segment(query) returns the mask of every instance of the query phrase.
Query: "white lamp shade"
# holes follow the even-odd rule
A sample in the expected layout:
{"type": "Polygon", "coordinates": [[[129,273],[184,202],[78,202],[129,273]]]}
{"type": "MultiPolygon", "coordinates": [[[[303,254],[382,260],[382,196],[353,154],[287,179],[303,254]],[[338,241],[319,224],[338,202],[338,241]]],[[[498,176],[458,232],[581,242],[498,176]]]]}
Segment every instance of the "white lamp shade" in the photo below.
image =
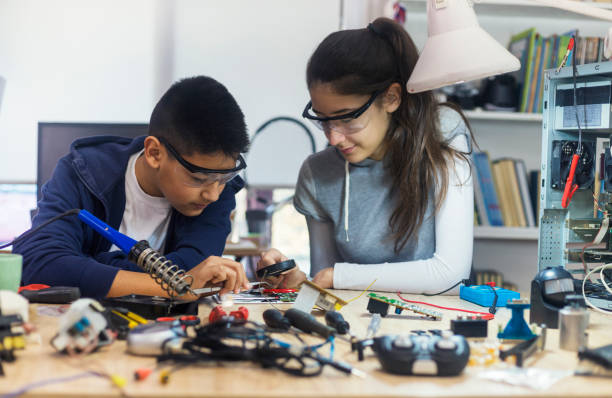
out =
{"type": "Polygon", "coordinates": [[[519,60],[510,53],[493,38],[479,26],[473,8],[464,0],[428,0],[427,5],[428,39],[407,83],[408,92],[415,93],[517,70],[521,67],[519,60]],[[436,3],[446,4],[441,8],[436,8],[436,3]]]}

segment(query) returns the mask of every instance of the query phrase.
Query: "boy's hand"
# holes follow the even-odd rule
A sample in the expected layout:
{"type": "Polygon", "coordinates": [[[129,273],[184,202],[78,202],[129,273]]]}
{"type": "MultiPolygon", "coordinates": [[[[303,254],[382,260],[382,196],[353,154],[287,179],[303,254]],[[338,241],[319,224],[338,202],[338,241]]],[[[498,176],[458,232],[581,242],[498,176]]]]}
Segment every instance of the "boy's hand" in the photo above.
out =
{"type": "Polygon", "coordinates": [[[249,289],[248,280],[244,271],[242,264],[229,259],[216,256],[211,256],[187,272],[193,277],[192,289],[196,289],[201,288],[207,285],[223,284],[223,288],[219,292],[220,295],[231,292],[238,293],[242,289],[249,289]]]}
{"type": "MultiPolygon", "coordinates": [[[[295,288],[306,279],[306,274],[296,267],[275,277],[271,276],[265,278],[265,281],[269,283],[274,288],[295,288]]],[[[261,254],[261,258],[257,264],[257,270],[261,269],[276,263],[288,260],[288,258],[276,249],[271,249],[261,254]]]]}

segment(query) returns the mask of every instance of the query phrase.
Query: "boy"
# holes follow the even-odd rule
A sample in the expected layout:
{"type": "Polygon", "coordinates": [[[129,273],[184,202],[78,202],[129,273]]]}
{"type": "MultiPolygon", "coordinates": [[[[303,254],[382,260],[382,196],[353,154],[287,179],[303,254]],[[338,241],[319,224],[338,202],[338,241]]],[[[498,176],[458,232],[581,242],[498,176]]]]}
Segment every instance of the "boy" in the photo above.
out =
{"type": "MultiPolygon", "coordinates": [[[[223,283],[222,293],[248,288],[248,282],[241,264],[221,257],[226,238],[230,231],[230,213],[235,207],[235,195],[245,184],[237,174],[246,165],[240,153],[247,152],[249,141],[243,114],[235,100],[223,85],[209,77],[199,76],[178,81],[164,94],[152,112],[148,136],[134,139],[104,136],[79,139],[72,144],[70,153],[59,161],[52,177],[43,187],[38,213],[33,222],[33,227],[71,208],[86,209],[112,227],[136,240],[146,239],[154,249],[194,277],[192,288],[199,288],[208,283],[223,283]]],[[[128,261],[125,254],[73,215],[56,221],[15,245],[12,251],[23,254],[23,284],[42,283],[54,286],[78,286],[84,297],[113,297],[131,294],[167,296],[158,284],[136,265],[128,261]]]]}

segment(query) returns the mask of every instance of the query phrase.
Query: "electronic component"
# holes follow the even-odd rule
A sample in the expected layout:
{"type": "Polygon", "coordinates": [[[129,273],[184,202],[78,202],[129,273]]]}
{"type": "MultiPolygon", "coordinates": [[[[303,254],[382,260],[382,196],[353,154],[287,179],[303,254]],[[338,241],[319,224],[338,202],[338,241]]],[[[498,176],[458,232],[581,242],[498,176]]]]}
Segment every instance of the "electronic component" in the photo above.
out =
{"type": "Polygon", "coordinates": [[[98,302],[92,299],[87,298],[83,298],[72,303],[68,311],[60,317],[59,322],[58,331],[51,341],[52,346],[58,351],[63,352],[89,353],[102,346],[112,343],[114,339],[105,314],[105,308],[98,302]]]}
{"type": "Polygon", "coordinates": [[[260,269],[256,271],[257,277],[261,278],[265,278],[269,276],[277,276],[284,272],[288,271],[296,267],[296,262],[292,259],[290,259],[285,261],[273,264],[260,269]]]}
{"type": "Polygon", "coordinates": [[[129,331],[127,335],[127,352],[134,355],[152,356],[161,355],[164,351],[164,345],[170,342],[174,342],[186,337],[186,333],[179,320],[171,322],[153,322],[137,326],[129,331]]]}
{"type": "Polygon", "coordinates": [[[507,302],[516,299],[520,299],[520,293],[498,287],[486,285],[474,285],[470,286],[460,285],[460,298],[467,301],[477,304],[484,307],[505,307],[507,302]],[[497,301],[494,300],[497,296],[497,301]]]}
{"type": "Polygon", "coordinates": [[[375,293],[369,293],[368,295],[369,299],[367,309],[371,313],[378,313],[383,317],[388,314],[389,305],[395,307],[394,313],[400,315],[404,309],[432,319],[435,320],[442,320],[442,313],[425,308],[412,304],[404,303],[399,300],[391,299],[375,293]]]}
{"type": "Polygon", "coordinates": [[[245,321],[248,320],[249,313],[247,307],[241,306],[236,310],[229,313],[229,315],[226,313],[222,306],[219,305],[214,307],[211,311],[209,315],[209,323],[219,322],[217,321],[223,320],[229,316],[237,320],[241,320],[245,321]]]}
{"type": "Polygon", "coordinates": [[[300,286],[300,290],[292,308],[295,308],[305,312],[309,313],[315,305],[326,311],[339,310],[345,305],[349,303],[327,290],[322,288],[310,281],[304,281],[300,286]]]}
{"type": "MultiPolygon", "coordinates": [[[[593,263],[609,262],[612,258],[609,229],[605,227],[606,236],[602,241],[592,244],[602,223],[604,211],[610,212],[610,184],[612,176],[612,158],[608,153],[612,126],[610,122],[611,100],[610,95],[612,64],[599,63],[581,66],[575,75],[573,68],[565,68],[556,73],[544,73],[543,111],[541,161],[541,180],[539,198],[539,214],[538,271],[550,267],[563,267],[577,278],[583,278],[585,268],[592,268],[593,263]],[[578,155],[574,182],[579,186],[569,204],[564,191],[573,155],[578,155]],[[601,218],[597,220],[593,210],[599,212],[601,218]],[[603,168],[600,162],[604,153],[603,168]],[[596,166],[601,169],[596,176],[596,166]],[[581,123],[579,132],[577,120],[581,123]],[[577,89],[574,93],[574,80],[577,89]],[[577,99],[574,107],[574,94],[577,99]]],[[[532,314],[538,310],[538,304],[532,295],[532,314]]],[[[546,322],[548,328],[557,328],[556,322],[546,322]]]]}
{"type": "MultiPolygon", "coordinates": [[[[573,155],[577,153],[578,141],[559,140],[552,143],[551,176],[551,188],[558,190],[564,190],[569,174],[573,155]]],[[[578,185],[578,189],[584,189],[591,188],[595,179],[595,166],[594,162],[595,154],[595,142],[582,142],[582,153],[579,158],[576,168],[574,178],[574,183],[578,185]]]]}
{"type": "Polygon", "coordinates": [[[608,79],[599,79],[590,81],[577,83],[576,96],[576,106],[574,106],[574,86],[572,83],[566,84],[559,84],[556,88],[554,116],[555,123],[553,127],[557,130],[578,130],[576,115],[577,114],[582,130],[607,130],[612,128],[611,115],[612,82],[608,79]]]}
{"type": "Polygon", "coordinates": [[[559,311],[559,347],[564,350],[577,351],[587,346],[587,336],[586,332],[589,322],[589,314],[586,308],[586,304],[584,298],[580,295],[568,295],[565,299],[567,305],[559,311]]]}
{"type": "Polygon", "coordinates": [[[460,315],[457,319],[451,321],[451,330],[454,334],[461,335],[465,337],[487,337],[488,333],[488,321],[478,316],[469,316],[465,317],[460,315]]]}
{"type": "Polygon", "coordinates": [[[373,313],[371,319],[367,329],[365,339],[361,340],[353,340],[351,343],[351,351],[358,351],[358,360],[363,362],[364,358],[364,351],[366,347],[373,345],[373,338],[379,330],[381,322],[381,314],[377,313],[373,313]]]}
{"type": "Polygon", "coordinates": [[[541,330],[540,335],[536,335],[522,342],[515,345],[509,349],[500,351],[499,356],[502,361],[505,361],[509,358],[514,357],[514,364],[518,367],[523,367],[525,360],[537,352],[544,350],[546,342],[546,327],[544,326],[541,330]]]}
{"type": "Polygon", "coordinates": [[[490,340],[475,340],[469,341],[470,349],[470,357],[468,362],[468,366],[488,366],[496,364],[499,360],[499,353],[501,350],[502,346],[499,340],[490,340]]]}
{"type": "Polygon", "coordinates": [[[4,376],[4,371],[2,365],[2,361],[12,362],[16,360],[15,350],[23,350],[25,347],[25,340],[24,336],[25,332],[23,319],[20,315],[14,314],[12,315],[0,315],[0,376],[4,376]]]}
{"type": "Polygon", "coordinates": [[[523,311],[531,306],[525,298],[507,303],[506,307],[512,310],[512,315],[509,321],[503,331],[498,333],[497,337],[501,339],[515,340],[528,340],[536,336],[530,329],[523,317],[523,311]]]}
{"type": "Polygon", "coordinates": [[[566,270],[561,267],[548,267],[538,273],[532,282],[530,295],[531,299],[530,318],[530,323],[543,324],[548,328],[554,329],[558,329],[558,312],[565,304],[565,297],[574,293],[574,285],[572,275],[566,270]]]}
{"type": "Polygon", "coordinates": [[[409,375],[452,376],[460,374],[468,363],[470,352],[469,345],[463,336],[454,335],[449,331],[444,331],[441,336],[416,335],[384,336],[374,339],[373,348],[384,370],[391,373],[409,375]]]}
{"type": "Polygon", "coordinates": [[[577,375],[605,376],[612,377],[612,344],[592,349],[583,348],[578,353],[579,363],[576,372],[577,375]]]}
{"type": "Polygon", "coordinates": [[[137,295],[132,294],[118,297],[101,299],[102,304],[112,307],[119,307],[124,308],[147,319],[154,319],[165,316],[186,315],[198,315],[198,301],[185,301],[173,299],[169,299],[164,297],[137,295]]]}

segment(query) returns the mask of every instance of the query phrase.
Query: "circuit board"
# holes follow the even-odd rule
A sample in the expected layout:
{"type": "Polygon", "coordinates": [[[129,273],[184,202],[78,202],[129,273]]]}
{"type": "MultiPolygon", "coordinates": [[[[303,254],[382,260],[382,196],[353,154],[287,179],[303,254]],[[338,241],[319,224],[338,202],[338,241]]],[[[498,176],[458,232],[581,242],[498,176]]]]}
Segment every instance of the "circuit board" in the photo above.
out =
{"type": "Polygon", "coordinates": [[[395,307],[395,313],[399,314],[404,310],[411,311],[420,315],[436,320],[442,320],[442,313],[409,303],[403,302],[401,300],[393,299],[374,293],[369,293],[368,296],[372,302],[372,300],[379,303],[383,303],[383,305],[372,305],[368,304],[368,310],[371,312],[377,312],[384,316],[386,315],[386,309],[389,305],[395,307]],[[384,306],[385,303],[388,306],[384,306]]]}

